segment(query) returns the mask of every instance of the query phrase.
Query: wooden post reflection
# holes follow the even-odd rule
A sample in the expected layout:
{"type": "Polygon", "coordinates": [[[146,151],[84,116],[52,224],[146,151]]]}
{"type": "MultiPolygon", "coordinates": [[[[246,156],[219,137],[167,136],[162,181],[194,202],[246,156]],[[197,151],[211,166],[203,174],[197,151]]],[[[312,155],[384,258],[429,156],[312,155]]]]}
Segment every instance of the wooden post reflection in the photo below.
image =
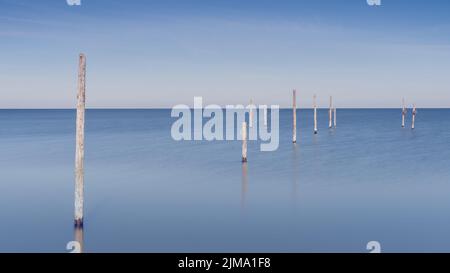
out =
{"type": "Polygon", "coordinates": [[[298,194],[298,186],[299,180],[298,182],[299,162],[299,158],[298,160],[299,154],[299,150],[297,146],[294,146],[293,150],[292,159],[292,167],[291,165],[292,173],[292,203],[295,209],[295,207],[297,202],[298,194]]]}
{"type": "Polygon", "coordinates": [[[248,189],[248,165],[246,164],[242,164],[242,179],[241,198],[241,209],[243,210],[245,209],[246,201],[246,197],[248,189]]]}
{"type": "Polygon", "coordinates": [[[84,231],[82,226],[76,226],[74,230],[74,240],[79,243],[79,252],[77,253],[83,253],[84,251],[84,231]]]}

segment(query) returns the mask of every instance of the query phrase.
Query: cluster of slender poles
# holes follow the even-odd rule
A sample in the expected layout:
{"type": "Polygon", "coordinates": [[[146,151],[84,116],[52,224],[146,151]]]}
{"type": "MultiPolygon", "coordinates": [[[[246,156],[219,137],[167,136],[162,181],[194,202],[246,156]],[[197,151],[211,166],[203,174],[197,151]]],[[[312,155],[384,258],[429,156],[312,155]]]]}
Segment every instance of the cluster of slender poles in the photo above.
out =
{"type": "MultiPolygon", "coordinates": [[[[408,112],[408,110],[406,107],[405,100],[403,97],[402,102],[402,128],[405,128],[406,116],[408,112]]],[[[417,109],[415,104],[413,104],[412,113],[412,118],[411,129],[415,130],[415,122],[417,113],[417,109]]]]}
{"type": "MultiPolygon", "coordinates": [[[[294,89],[292,94],[293,98],[292,110],[293,112],[293,135],[292,140],[294,144],[297,143],[297,101],[296,97],[297,93],[295,89],[294,89]]],[[[247,123],[244,121],[242,124],[242,162],[245,163],[248,161],[247,156],[247,123]]],[[[333,98],[334,97],[330,96],[329,113],[329,127],[331,130],[334,126],[335,129],[337,125],[336,117],[337,111],[333,104],[333,98]]],[[[318,134],[317,109],[317,96],[315,95],[313,96],[314,128],[314,134],[318,134]]],[[[253,112],[250,108],[249,115],[249,127],[252,128],[253,124],[253,112]]],[[[264,109],[264,126],[267,126],[267,109],[264,109]]],[[[249,105],[253,105],[252,99],[249,105]]]]}
{"type": "MultiPolygon", "coordinates": [[[[293,93],[293,108],[292,106],[293,112],[293,143],[297,143],[297,116],[296,91],[294,88],[293,93]]],[[[335,129],[337,124],[336,119],[337,111],[335,107],[333,105],[333,98],[334,97],[330,96],[329,113],[329,127],[331,130],[334,126],[335,129]]],[[[317,119],[317,97],[315,94],[313,97],[314,124],[314,134],[318,134],[317,119]]]]}

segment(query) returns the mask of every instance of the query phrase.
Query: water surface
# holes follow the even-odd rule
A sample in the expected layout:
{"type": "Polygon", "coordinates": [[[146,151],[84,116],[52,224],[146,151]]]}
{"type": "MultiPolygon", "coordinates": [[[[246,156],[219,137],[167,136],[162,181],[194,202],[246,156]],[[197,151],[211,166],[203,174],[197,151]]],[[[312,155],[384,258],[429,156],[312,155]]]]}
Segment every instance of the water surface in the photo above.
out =
{"type": "MultiPolygon", "coordinates": [[[[169,134],[173,120],[169,110],[88,110],[86,114],[85,207],[84,250],[88,252],[366,252],[367,241],[378,240],[385,252],[450,252],[450,110],[420,110],[415,130],[400,128],[401,110],[375,110],[338,110],[338,127],[329,131],[326,110],[319,110],[319,135],[313,135],[312,110],[298,110],[298,145],[291,144],[291,111],[283,110],[280,114],[280,148],[275,152],[260,152],[258,142],[249,143],[248,165],[241,165],[241,142],[174,142],[169,134]]],[[[73,217],[75,133],[75,110],[0,110],[0,252],[65,252],[66,242],[74,240],[73,217]]]]}

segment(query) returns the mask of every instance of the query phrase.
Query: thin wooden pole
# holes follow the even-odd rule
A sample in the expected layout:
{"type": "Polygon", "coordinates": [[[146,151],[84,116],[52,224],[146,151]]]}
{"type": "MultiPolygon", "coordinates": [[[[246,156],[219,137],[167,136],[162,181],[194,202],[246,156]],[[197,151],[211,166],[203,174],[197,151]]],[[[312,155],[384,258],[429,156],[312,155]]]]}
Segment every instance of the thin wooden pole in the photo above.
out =
{"type": "Polygon", "coordinates": [[[416,106],[414,103],[413,107],[412,116],[412,128],[414,131],[415,127],[415,120],[417,112],[416,106]]]}
{"type": "Polygon", "coordinates": [[[317,108],[316,99],[316,95],[314,95],[313,99],[314,97],[314,134],[317,134],[318,133],[317,124],[317,108]]]}
{"type": "Polygon", "coordinates": [[[405,101],[403,97],[402,102],[402,128],[405,128],[405,122],[406,110],[405,101]]]}
{"type": "Polygon", "coordinates": [[[85,92],[86,84],[85,80],[86,74],[86,58],[84,54],[80,54],[79,59],[78,91],[77,100],[76,133],[76,145],[75,168],[75,227],[82,227],[84,219],[83,218],[84,189],[84,134],[85,112],[85,92]]]}
{"type": "Polygon", "coordinates": [[[247,162],[247,124],[248,123],[244,122],[242,124],[242,158],[242,162],[245,163],[247,162]]]}
{"type": "Polygon", "coordinates": [[[253,109],[253,100],[250,100],[250,106],[249,121],[249,127],[252,128],[253,128],[253,116],[254,118],[253,114],[254,116],[253,109]]]}
{"type": "Polygon", "coordinates": [[[293,93],[293,143],[296,143],[297,141],[297,117],[296,113],[297,111],[296,102],[296,91],[294,88],[293,93]]]}
{"type": "Polygon", "coordinates": [[[329,113],[329,126],[330,130],[332,128],[332,124],[333,110],[333,99],[331,95],[330,98],[329,113]]]}
{"type": "Polygon", "coordinates": [[[337,111],[335,106],[334,109],[334,128],[338,127],[337,126],[337,120],[336,122],[337,116],[337,111]]]}

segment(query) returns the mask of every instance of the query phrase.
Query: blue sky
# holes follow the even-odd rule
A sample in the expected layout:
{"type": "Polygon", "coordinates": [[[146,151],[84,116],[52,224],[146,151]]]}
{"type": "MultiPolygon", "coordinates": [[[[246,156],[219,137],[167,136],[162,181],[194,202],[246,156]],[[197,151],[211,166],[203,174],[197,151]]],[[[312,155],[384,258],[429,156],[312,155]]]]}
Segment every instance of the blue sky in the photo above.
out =
{"type": "Polygon", "coordinates": [[[0,108],[72,108],[75,104],[78,53],[84,52],[88,57],[87,100],[88,107],[170,107],[176,104],[193,104],[193,96],[203,96],[206,104],[212,103],[220,105],[246,103],[252,98],[256,103],[290,105],[291,89],[297,88],[300,107],[311,107],[313,93],[318,95],[320,106],[327,106],[328,96],[333,95],[338,107],[398,107],[403,96],[409,104],[415,103],[421,107],[450,107],[450,0],[382,0],[382,7],[367,6],[366,0],[272,0],[82,0],[82,6],[68,6],[65,0],[0,0],[0,108]]]}

